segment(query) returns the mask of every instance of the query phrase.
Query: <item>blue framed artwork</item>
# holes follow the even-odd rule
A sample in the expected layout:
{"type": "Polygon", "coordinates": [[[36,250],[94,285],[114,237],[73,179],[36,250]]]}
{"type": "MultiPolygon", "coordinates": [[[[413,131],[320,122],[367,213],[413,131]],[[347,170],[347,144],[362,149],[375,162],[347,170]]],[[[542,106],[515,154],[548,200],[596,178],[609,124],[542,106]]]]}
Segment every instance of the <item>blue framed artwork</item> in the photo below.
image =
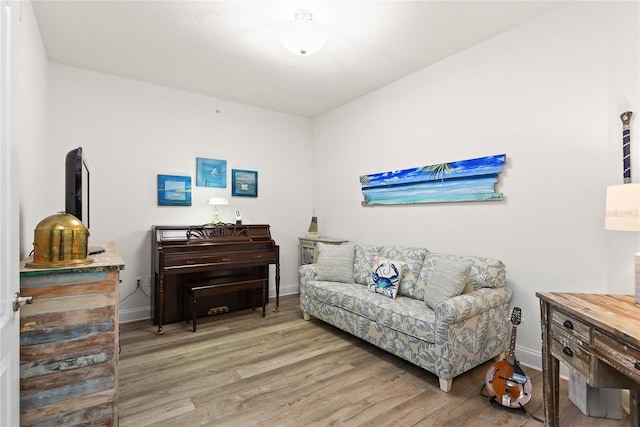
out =
{"type": "Polygon", "coordinates": [[[256,171],[232,169],[232,196],[258,197],[258,172],[256,171]]]}
{"type": "Polygon", "coordinates": [[[227,171],[227,164],[226,160],[210,159],[197,157],[197,163],[196,186],[203,187],[227,188],[227,183],[226,173],[227,171]]]}
{"type": "Polygon", "coordinates": [[[506,159],[506,153],[479,158],[431,165],[396,171],[385,172],[360,176],[360,182],[364,199],[362,206],[452,202],[500,200],[504,197],[501,193],[495,192],[494,188],[506,159]]]}
{"type": "Polygon", "coordinates": [[[166,175],[158,174],[157,177],[158,201],[158,206],[191,206],[192,202],[191,176],[184,176],[166,175]]]}

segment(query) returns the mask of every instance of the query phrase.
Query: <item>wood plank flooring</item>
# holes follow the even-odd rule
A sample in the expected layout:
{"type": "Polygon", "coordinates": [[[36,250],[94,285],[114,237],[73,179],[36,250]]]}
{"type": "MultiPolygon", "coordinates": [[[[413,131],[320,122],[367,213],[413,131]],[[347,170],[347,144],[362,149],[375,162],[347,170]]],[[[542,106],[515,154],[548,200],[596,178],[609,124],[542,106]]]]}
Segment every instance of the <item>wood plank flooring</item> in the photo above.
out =
{"type": "MultiPolygon", "coordinates": [[[[266,318],[261,318],[261,310],[230,313],[199,319],[196,334],[182,322],[165,325],[166,334],[158,337],[150,320],[121,325],[121,351],[119,369],[119,410],[121,427],[166,426],[521,426],[541,426],[539,419],[543,418],[541,372],[531,369],[526,370],[533,384],[533,397],[526,407],[527,414],[493,405],[480,393],[489,362],[454,379],[450,393],[440,391],[436,376],[318,320],[304,321],[300,313],[298,295],[281,297],[280,312],[273,313],[274,301],[269,304],[266,318]]],[[[568,383],[561,381],[560,422],[561,426],[631,426],[627,414],[620,420],[586,417],[568,400],[568,383]]]]}

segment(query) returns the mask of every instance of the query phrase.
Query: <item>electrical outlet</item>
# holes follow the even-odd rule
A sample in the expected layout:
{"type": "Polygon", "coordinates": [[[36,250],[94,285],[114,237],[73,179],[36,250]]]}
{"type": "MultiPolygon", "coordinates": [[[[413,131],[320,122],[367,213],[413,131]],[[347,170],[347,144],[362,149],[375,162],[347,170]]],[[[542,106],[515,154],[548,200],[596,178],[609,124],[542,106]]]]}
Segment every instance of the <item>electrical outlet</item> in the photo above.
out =
{"type": "Polygon", "coordinates": [[[145,284],[147,290],[150,290],[152,285],[152,278],[149,276],[147,276],[145,284]]]}
{"type": "Polygon", "coordinates": [[[135,280],[136,284],[136,288],[140,288],[142,284],[142,278],[140,277],[136,277],[135,280]]]}

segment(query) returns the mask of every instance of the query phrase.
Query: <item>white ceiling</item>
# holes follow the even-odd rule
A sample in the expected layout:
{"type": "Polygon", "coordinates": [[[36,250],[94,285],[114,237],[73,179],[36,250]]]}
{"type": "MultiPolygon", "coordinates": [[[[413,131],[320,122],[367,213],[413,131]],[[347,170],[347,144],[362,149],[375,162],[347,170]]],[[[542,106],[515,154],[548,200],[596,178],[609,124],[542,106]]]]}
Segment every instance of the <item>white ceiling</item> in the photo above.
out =
{"type": "Polygon", "coordinates": [[[45,48],[50,61],[170,87],[300,116],[312,117],[330,110],[544,13],[562,4],[558,1],[283,1],[56,1],[32,1],[45,48]],[[292,55],[281,46],[277,34],[278,26],[293,18],[294,12],[301,8],[311,9],[315,21],[328,28],[329,37],[324,49],[314,56],[303,57],[292,55]]]}

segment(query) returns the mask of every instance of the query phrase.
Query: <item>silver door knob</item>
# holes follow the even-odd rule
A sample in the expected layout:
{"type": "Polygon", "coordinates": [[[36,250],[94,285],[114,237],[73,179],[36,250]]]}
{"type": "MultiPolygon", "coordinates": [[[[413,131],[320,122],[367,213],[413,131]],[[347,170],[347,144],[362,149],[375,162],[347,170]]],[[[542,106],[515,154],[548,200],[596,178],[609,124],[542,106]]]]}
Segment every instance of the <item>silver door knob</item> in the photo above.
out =
{"type": "Polygon", "coordinates": [[[20,308],[22,306],[26,304],[32,304],[33,302],[33,296],[21,297],[19,292],[15,292],[13,298],[13,308],[14,312],[17,312],[20,308]]]}

